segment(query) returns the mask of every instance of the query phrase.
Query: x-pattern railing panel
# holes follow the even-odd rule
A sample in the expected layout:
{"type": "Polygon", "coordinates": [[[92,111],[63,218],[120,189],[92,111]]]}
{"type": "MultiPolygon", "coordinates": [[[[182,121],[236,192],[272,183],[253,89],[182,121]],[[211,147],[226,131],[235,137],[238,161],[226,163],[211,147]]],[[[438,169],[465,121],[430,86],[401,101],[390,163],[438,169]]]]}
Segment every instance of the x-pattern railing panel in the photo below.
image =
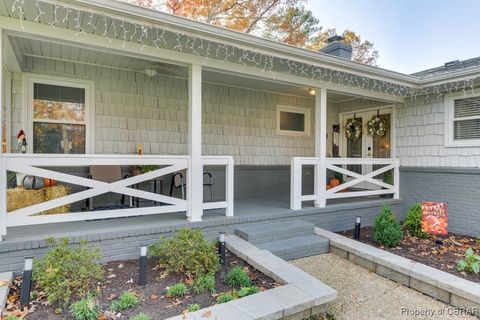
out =
{"type": "Polygon", "coordinates": [[[189,167],[189,158],[180,156],[170,157],[134,156],[118,156],[120,157],[83,155],[83,157],[71,156],[60,158],[55,158],[48,155],[44,156],[25,157],[25,155],[12,155],[6,158],[6,170],[29,175],[52,179],[71,184],[85,187],[89,189],[10,212],[7,217],[7,226],[54,222],[71,221],[100,218],[117,217],[122,216],[184,211],[187,209],[187,200],[171,197],[128,187],[137,184],[154,179],[189,167]],[[34,214],[110,192],[165,203],[165,206],[144,207],[132,209],[109,210],[60,214],[45,216],[38,216],[34,214]],[[47,169],[44,167],[67,167],[97,165],[135,165],[140,164],[147,165],[159,165],[164,167],[146,173],[110,183],[95,180],[47,169]]]}
{"type": "Polygon", "coordinates": [[[394,185],[388,184],[380,180],[373,178],[396,167],[392,164],[386,166],[376,170],[364,175],[359,174],[350,170],[331,164],[327,164],[327,169],[352,177],[354,179],[343,183],[326,191],[327,198],[332,195],[347,188],[354,186],[362,182],[368,182],[374,185],[377,185],[383,188],[394,191],[394,185]]]}
{"type": "Polygon", "coordinates": [[[317,206],[324,206],[326,199],[367,196],[376,196],[386,194],[394,194],[395,199],[399,197],[399,163],[398,159],[381,158],[329,158],[323,159],[311,157],[292,157],[291,178],[291,209],[298,210],[302,208],[302,202],[314,200],[317,206]],[[319,170],[329,170],[340,173],[353,179],[345,182],[326,191],[326,181],[320,181],[319,170]],[[314,178],[314,194],[302,194],[302,167],[306,165],[314,165],[316,174],[314,178]],[[355,165],[370,166],[383,165],[383,167],[364,174],[360,174],[342,167],[347,165],[355,165]],[[381,187],[377,190],[368,190],[340,192],[363,182],[369,183],[375,186],[381,187]],[[393,185],[386,183],[374,177],[391,170],[394,172],[394,181],[393,185]]]}

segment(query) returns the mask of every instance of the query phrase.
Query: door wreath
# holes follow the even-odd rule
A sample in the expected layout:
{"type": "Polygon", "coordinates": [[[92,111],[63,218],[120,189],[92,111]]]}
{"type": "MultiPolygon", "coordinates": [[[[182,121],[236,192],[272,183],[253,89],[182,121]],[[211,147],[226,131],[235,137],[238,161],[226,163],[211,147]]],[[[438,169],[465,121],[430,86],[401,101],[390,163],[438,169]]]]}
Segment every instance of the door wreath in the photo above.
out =
{"type": "Polygon", "coordinates": [[[353,119],[349,119],[346,123],[345,128],[345,134],[346,138],[355,141],[359,140],[362,136],[362,123],[359,121],[354,117],[353,119]]]}
{"type": "Polygon", "coordinates": [[[377,112],[377,115],[373,116],[367,123],[366,125],[367,131],[368,134],[375,137],[382,137],[386,135],[388,127],[387,121],[386,120],[381,118],[377,112]]]}

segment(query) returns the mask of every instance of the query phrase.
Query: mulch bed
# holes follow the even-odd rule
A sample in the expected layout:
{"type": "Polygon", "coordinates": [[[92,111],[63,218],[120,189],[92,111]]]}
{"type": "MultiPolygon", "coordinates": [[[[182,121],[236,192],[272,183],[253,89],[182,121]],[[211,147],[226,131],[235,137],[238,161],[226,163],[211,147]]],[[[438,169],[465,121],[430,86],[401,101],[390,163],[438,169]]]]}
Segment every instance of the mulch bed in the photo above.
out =
{"type": "MultiPolygon", "coordinates": [[[[124,292],[129,290],[137,294],[141,303],[135,308],[124,311],[120,315],[106,314],[100,319],[128,319],[132,316],[141,313],[148,314],[153,319],[164,319],[181,314],[186,310],[188,305],[197,303],[203,308],[214,305],[217,297],[209,293],[195,294],[190,291],[184,298],[179,299],[165,297],[166,288],[181,281],[185,282],[181,275],[175,274],[168,274],[156,269],[154,261],[149,259],[148,267],[147,285],[143,287],[138,286],[138,260],[120,261],[110,262],[104,266],[107,279],[99,285],[101,293],[99,300],[102,310],[107,310],[112,300],[118,297],[124,292]]],[[[258,271],[241,259],[227,251],[227,257],[225,265],[216,275],[216,290],[217,294],[230,291],[234,288],[228,286],[223,283],[222,279],[233,267],[238,266],[248,269],[252,284],[263,290],[267,290],[279,286],[275,281],[258,271]]],[[[30,303],[30,312],[25,319],[36,320],[73,319],[65,309],[62,314],[55,314],[55,307],[50,305],[42,292],[36,287],[32,292],[32,296],[37,298],[30,303]]],[[[21,283],[21,278],[16,278],[11,288],[5,315],[10,313],[19,314],[19,298],[21,283]]]]}
{"type": "MultiPolygon", "coordinates": [[[[474,237],[452,234],[445,236],[432,236],[427,239],[423,239],[406,235],[399,246],[390,248],[377,245],[373,240],[373,227],[363,227],[361,231],[360,241],[367,244],[380,248],[398,255],[427,265],[435,268],[455,275],[474,282],[480,283],[480,276],[473,273],[465,272],[457,272],[456,267],[458,260],[463,259],[465,251],[468,247],[472,247],[475,253],[480,254],[480,245],[474,237]]],[[[353,229],[348,231],[338,232],[338,234],[353,238],[353,229]]]]}

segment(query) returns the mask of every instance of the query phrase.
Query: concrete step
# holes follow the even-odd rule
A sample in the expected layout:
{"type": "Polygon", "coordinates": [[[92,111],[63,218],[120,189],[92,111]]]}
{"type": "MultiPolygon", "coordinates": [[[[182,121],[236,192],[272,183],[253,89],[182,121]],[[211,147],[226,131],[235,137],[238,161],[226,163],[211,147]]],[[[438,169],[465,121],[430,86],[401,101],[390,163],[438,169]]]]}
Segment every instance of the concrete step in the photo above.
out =
{"type": "Polygon", "coordinates": [[[278,240],[257,245],[260,249],[267,250],[285,260],[290,260],[329,252],[329,240],[317,235],[306,235],[304,236],[294,237],[287,239],[278,240]]]}
{"type": "Polygon", "coordinates": [[[253,244],[258,245],[264,243],[297,237],[314,234],[314,225],[310,223],[300,220],[294,220],[296,221],[266,223],[237,228],[235,231],[236,235],[253,244]]]}

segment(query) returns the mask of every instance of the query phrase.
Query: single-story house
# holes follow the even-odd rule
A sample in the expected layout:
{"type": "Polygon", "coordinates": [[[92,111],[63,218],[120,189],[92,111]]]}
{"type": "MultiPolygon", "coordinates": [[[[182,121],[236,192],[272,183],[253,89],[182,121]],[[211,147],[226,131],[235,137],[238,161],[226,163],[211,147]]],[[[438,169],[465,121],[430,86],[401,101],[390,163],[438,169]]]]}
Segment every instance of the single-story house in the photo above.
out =
{"type": "MultiPolygon", "coordinates": [[[[0,200],[0,252],[6,256],[13,251],[43,250],[47,236],[70,236],[73,242],[83,239],[102,244],[108,259],[135,255],[138,243],[182,225],[204,229],[212,235],[220,229],[231,230],[235,224],[276,219],[304,219],[334,231],[352,227],[355,215],[361,214],[368,225],[383,204],[392,205],[400,216],[413,201],[443,201],[449,203],[449,231],[473,235],[480,234],[480,217],[477,213],[480,177],[480,59],[448,62],[443,66],[409,75],[353,62],[350,47],[334,39],[319,53],[112,0],[0,0],[1,115],[0,200]],[[47,196],[53,179],[64,192],[47,196]],[[15,189],[16,185],[27,185],[48,186],[39,190],[15,189]]],[[[0,269],[19,269],[21,253],[12,260],[1,259],[0,269]]]]}

